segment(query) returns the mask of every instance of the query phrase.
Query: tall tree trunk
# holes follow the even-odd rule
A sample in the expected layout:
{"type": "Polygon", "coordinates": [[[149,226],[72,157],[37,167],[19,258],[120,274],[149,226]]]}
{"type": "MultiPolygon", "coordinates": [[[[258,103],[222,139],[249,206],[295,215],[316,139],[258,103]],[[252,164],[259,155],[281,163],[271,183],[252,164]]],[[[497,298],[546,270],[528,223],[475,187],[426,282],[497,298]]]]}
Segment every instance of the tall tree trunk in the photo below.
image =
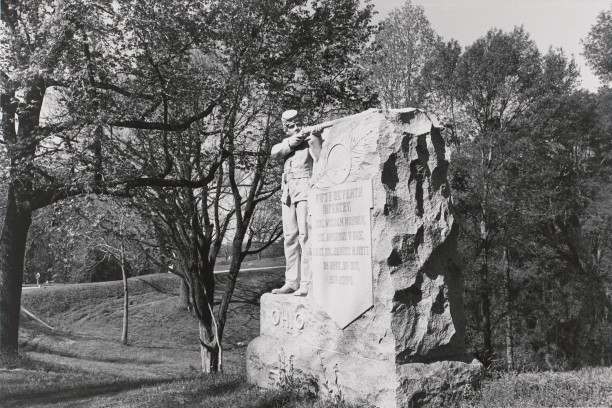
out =
{"type": "Polygon", "coordinates": [[[218,339],[218,330],[217,323],[214,318],[213,310],[214,300],[214,276],[207,276],[212,274],[212,269],[208,272],[193,265],[188,276],[193,310],[198,320],[201,361],[201,368],[203,373],[214,373],[220,371],[220,342],[218,339]]]}
{"type": "Polygon", "coordinates": [[[514,349],[513,328],[511,314],[512,305],[510,297],[511,286],[510,269],[509,250],[507,246],[504,247],[505,284],[506,308],[506,355],[508,371],[514,371],[514,349]]]}
{"type": "Polygon", "coordinates": [[[483,245],[483,252],[484,256],[483,263],[481,267],[481,286],[480,290],[481,294],[481,327],[483,338],[484,353],[483,358],[485,367],[489,367],[493,359],[492,335],[491,331],[490,310],[490,301],[489,268],[489,258],[488,235],[488,230],[485,222],[482,220],[481,227],[481,245],[483,245]]]}
{"type": "MultiPolygon", "coordinates": [[[[203,373],[215,373],[222,370],[221,361],[221,357],[222,350],[220,346],[219,330],[217,322],[215,319],[213,309],[214,291],[212,295],[209,290],[204,289],[194,303],[196,315],[198,316],[199,322],[200,351],[201,355],[201,367],[203,373]]],[[[200,284],[196,284],[197,287],[203,288],[200,284]]]]}
{"type": "Polygon", "coordinates": [[[185,278],[181,278],[180,287],[179,303],[179,307],[184,310],[191,310],[192,306],[191,305],[189,285],[186,279],[185,278]]]}
{"type": "Polygon", "coordinates": [[[125,264],[125,249],[124,226],[124,215],[122,213],[120,223],[120,260],[123,282],[124,297],[123,312],[123,321],[122,340],[122,344],[127,345],[128,343],[128,328],[129,306],[129,292],[126,269],[125,264]]]}
{"type": "Polygon", "coordinates": [[[242,250],[242,244],[244,240],[244,232],[237,228],[236,234],[232,246],[232,261],[230,265],[230,268],[225,285],[224,292],[218,312],[219,330],[220,338],[223,332],[226,322],[228,309],[232,298],[241,264],[243,259],[242,250]]]}
{"type": "Polygon", "coordinates": [[[220,350],[219,345],[214,338],[214,327],[210,327],[202,322],[200,320],[199,324],[200,344],[201,366],[203,373],[215,373],[220,371],[219,365],[220,359],[220,350]],[[210,337],[212,333],[213,338],[210,337]]]}
{"type": "Polygon", "coordinates": [[[18,351],[18,340],[20,309],[25,251],[28,232],[32,221],[32,213],[30,209],[19,205],[16,196],[16,189],[15,182],[10,182],[8,190],[4,224],[0,241],[0,360],[0,364],[10,364],[10,361],[17,357],[18,351]]]}
{"type": "MultiPolygon", "coordinates": [[[[491,331],[490,312],[490,301],[489,297],[488,288],[486,287],[482,289],[481,296],[481,310],[482,318],[481,323],[482,327],[484,351],[484,363],[486,367],[489,367],[492,362],[493,358],[492,335],[491,331]]],[[[483,269],[487,269],[489,267],[487,265],[483,265],[483,269]]],[[[484,275],[488,272],[483,272],[484,275]]]]}

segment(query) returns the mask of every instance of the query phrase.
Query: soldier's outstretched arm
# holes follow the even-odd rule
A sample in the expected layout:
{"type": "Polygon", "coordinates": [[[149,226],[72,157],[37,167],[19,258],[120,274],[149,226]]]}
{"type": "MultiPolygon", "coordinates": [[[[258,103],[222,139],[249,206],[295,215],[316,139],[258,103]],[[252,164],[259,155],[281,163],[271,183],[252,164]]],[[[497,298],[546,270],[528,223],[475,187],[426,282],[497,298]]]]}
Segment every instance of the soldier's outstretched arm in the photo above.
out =
{"type": "Polygon", "coordinates": [[[274,145],[271,150],[271,157],[274,159],[279,159],[285,156],[291,152],[291,149],[288,143],[288,138],[284,138],[283,141],[274,145]]]}
{"type": "Polygon", "coordinates": [[[281,142],[273,146],[271,150],[271,157],[274,159],[279,159],[289,154],[299,146],[305,139],[307,135],[304,133],[300,133],[286,138],[281,142]]]}

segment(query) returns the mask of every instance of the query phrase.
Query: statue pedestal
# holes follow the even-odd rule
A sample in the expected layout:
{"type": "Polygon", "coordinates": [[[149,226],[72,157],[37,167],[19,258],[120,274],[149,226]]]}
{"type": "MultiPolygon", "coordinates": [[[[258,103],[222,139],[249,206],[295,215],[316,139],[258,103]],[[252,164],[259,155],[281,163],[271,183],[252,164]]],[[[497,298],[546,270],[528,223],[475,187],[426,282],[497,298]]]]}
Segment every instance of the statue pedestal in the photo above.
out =
{"type": "Polygon", "coordinates": [[[247,352],[247,373],[250,382],[266,388],[279,387],[287,376],[317,385],[321,395],[340,396],[348,402],[367,403],[382,407],[439,406],[447,394],[479,381],[482,365],[466,355],[465,347],[461,273],[457,260],[456,246],[457,228],[451,210],[450,186],[447,179],[448,157],[438,124],[417,108],[364,113],[325,130],[319,160],[314,164],[309,198],[311,262],[314,286],[306,298],[267,294],[261,297],[261,335],[250,343],[247,352]]]}
{"type": "Polygon", "coordinates": [[[446,360],[423,363],[396,364],[393,358],[393,345],[390,336],[373,319],[373,313],[367,312],[343,331],[313,302],[312,297],[264,294],[261,299],[261,335],[250,343],[247,350],[247,375],[249,382],[265,388],[279,388],[285,375],[308,384],[316,382],[320,395],[332,397],[338,396],[348,402],[359,404],[367,403],[380,407],[398,407],[436,405],[436,398],[450,390],[458,390],[479,380],[481,364],[466,357],[462,360],[446,360]]]}

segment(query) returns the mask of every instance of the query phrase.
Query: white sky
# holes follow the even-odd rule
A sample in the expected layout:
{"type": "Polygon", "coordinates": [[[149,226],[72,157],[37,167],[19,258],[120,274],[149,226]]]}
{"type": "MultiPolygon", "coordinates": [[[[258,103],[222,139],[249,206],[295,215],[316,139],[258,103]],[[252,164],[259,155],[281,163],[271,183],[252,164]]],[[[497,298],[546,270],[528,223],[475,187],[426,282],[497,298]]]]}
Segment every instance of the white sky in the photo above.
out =
{"type": "MultiPolygon", "coordinates": [[[[412,0],[413,4],[421,5],[434,30],[447,41],[454,37],[464,47],[471,44],[478,38],[484,36],[490,28],[498,28],[508,32],[515,26],[523,25],[525,30],[536,43],[542,53],[548,52],[549,47],[562,48],[568,56],[573,56],[581,71],[582,87],[595,92],[601,83],[586,65],[582,56],[583,48],[580,41],[585,38],[599,13],[612,7],[612,0],[412,0]]],[[[376,22],[384,18],[391,10],[404,4],[406,0],[371,0],[379,14],[375,18],[376,22]]]]}

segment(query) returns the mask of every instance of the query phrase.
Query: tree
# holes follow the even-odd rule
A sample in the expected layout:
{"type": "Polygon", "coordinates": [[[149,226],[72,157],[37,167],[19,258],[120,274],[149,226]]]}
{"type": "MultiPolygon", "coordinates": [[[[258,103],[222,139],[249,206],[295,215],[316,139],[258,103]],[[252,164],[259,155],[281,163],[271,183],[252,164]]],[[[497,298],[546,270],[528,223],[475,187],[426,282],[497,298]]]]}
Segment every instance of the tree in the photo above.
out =
{"type": "MultiPolygon", "coordinates": [[[[536,361],[548,368],[573,368],[588,364],[600,364],[610,359],[609,350],[603,347],[610,335],[609,325],[611,277],[609,271],[609,241],[604,237],[610,226],[609,211],[602,209],[609,203],[610,161],[609,127],[600,126],[610,118],[602,98],[583,91],[567,95],[563,98],[553,121],[549,122],[546,128],[533,129],[548,140],[546,152],[542,151],[539,167],[544,167],[548,179],[544,189],[548,194],[547,200],[534,203],[539,209],[540,219],[536,222],[537,229],[533,235],[546,255],[538,257],[537,264],[543,272],[531,277],[532,285],[544,295],[538,326],[525,331],[535,352],[536,361]],[[599,226],[593,228],[593,221],[599,226]]],[[[534,312],[525,311],[525,316],[533,318],[534,312]]]]}
{"type": "Polygon", "coordinates": [[[423,96],[419,91],[419,85],[425,72],[424,67],[441,40],[432,28],[424,13],[423,6],[413,5],[412,0],[407,0],[402,7],[392,10],[387,18],[382,22],[368,53],[365,62],[370,72],[370,84],[377,91],[381,104],[387,108],[401,108],[413,106],[421,107],[423,96]]]}
{"type": "MultiPolygon", "coordinates": [[[[258,251],[258,259],[260,259],[262,253],[274,244],[277,243],[282,236],[282,221],[279,216],[281,210],[280,195],[278,191],[277,193],[268,199],[265,205],[258,207],[252,218],[249,228],[248,234],[249,246],[258,251]]],[[[273,180],[279,180],[274,172],[271,176],[273,180]]],[[[283,255],[281,250],[279,255],[283,255]]]]}
{"type": "Polygon", "coordinates": [[[128,345],[129,311],[129,292],[127,267],[128,257],[126,246],[127,237],[126,228],[126,211],[122,210],[119,215],[117,237],[119,243],[118,247],[109,242],[105,238],[101,237],[96,247],[98,249],[104,254],[104,258],[108,256],[118,258],[120,265],[123,287],[124,298],[123,307],[122,333],[121,340],[123,345],[128,345]]]}
{"type": "MultiPolygon", "coordinates": [[[[120,4],[102,1],[57,1],[49,4],[34,0],[18,1],[2,1],[3,50],[1,79],[2,142],[6,149],[2,151],[8,165],[6,169],[7,203],[0,245],[0,352],[3,361],[16,356],[18,346],[19,308],[27,236],[33,212],[66,198],[87,193],[118,192],[129,178],[137,184],[158,183],[170,173],[157,169],[155,163],[149,163],[147,167],[136,169],[125,163],[114,161],[117,144],[126,143],[126,138],[112,138],[111,127],[127,127],[159,133],[167,140],[168,132],[179,130],[208,115],[218,103],[220,89],[213,84],[204,88],[213,94],[203,109],[188,116],[173,115],[172,109],[184,98],[191,97],[185,88],[173,98],[159,91],[159,74],[167,69],[169,81],[163,81],[162,90],[168,91],[178,78],[186,78],[191,73],[183,63],[190,54],[189,46],[200,33],[195,22],[206,26],[208,13],[205,6],[174,2],[166,16],[187,16],[179,21],[166,18],[154,21],[167,24],[156,38],[146,37],[140,22],[151,20],[151,11],[155,8],[133,3],[120,4]],[[42,121],[44,100],[51,89],[59,90],[59,98],[65,101],[65,111],[49,120],[42,121]],[[154,112],[160,105],[165,114],[160,122],[154,112]],[[151,49],[160,53],[153,57],[151,49]],[[176,48],[179,39],[182,45],[176,48]]],[[[171,163],[165,162],[166,168],[171,168],[171,163]]]]}
{"type": "Polygon", "coordinates": [[[222,368],[222,340],[228,310],[241,264],[246,256],[263,250],[277,239],[281,230],[278,222],[264,235],[257,221],[267,211],[258,206],[278,191],[279,174],[269,159],[270,143],[281,138],[280,114],[285,106],[300,108],[313,117],[360,109],[368,100],[360,84],[360,72],[352,63],[366,43],[369,33],[370,8],[359,10],[357,1],[329,2],[315,2],[312,10],[301,6],[290,9],[274,2],[224,4],[219,25],[224,27],[222,46],[214,58],[241,73],[236,79],[236,86],[227,89],[227,98],[211,116],[207,126],[222,131],[205,142],[200,138],[209,128],[184,132],[181,141],[169,149],[182,180],[201,179],[207,159],[219,163],[210,182],[197,188],[193,186],[177,189],[154,188],[147,190],[143,200],[156,204],[145,204],[143,208],[154,208],[158,211],[153,217],[167,248],[167,253],[176,253],[179,266],[176,271],[188,284],[195,313],[199,321],[203,371],[216,371],[222,368]],[[219,307],[214,311],[215,282],[213,269],[225,238],[229,239],[231,251],[230,269],[219,307]],[[276,25],[261,25],[261,21],[277,21],[276,25]],[[265,240],[253,245],[258,236],[266,235],[265,240]],[[200,154],[205,147],[207,155],[200,154]]]}
{"type": "MultiPolygon", "coordinates": [[[[468,317],[468,341],[472,349],[487,366],[502,361],[496,357],[505,353],[505,366],[511,368],[531,367],[541,369],[577,366],[581,362],[609,361],[609,354],[601,346],[609,336],[610,285],[608,243],[603,237],[608,229],[608,212],[602,210],[608,196],[610,152],[609,137],[609,90],[602,88],[599,98],[575,90],[578,74],[575,64],[560,50],[551,50],[542,55],[522,27],[509,32],[493,29],[463,51],[456,41],[436,41],[424,61],[411,95],[418,104],[440,117],[445,129],[444,135],[452,150],[451,177],[455,200],[454,210],[460,222],[459,246],[465,262],[466,306],[468,317]]],[[[392,55],[375,46],[368,58],[381,64],[392,55]]],[[[380,95],[382,100],[400,100],[407,92],[397,85],[393,96],[380,95]]],[[[401,22],[396,25],[395,37],[402,35],[401,22]]],[[[384,22],[381,32],[393,28],[384,22]]]]}
{"type": "MultiPolygon", "coordinates": [[[[467,265],[468,288],[475,296],[469,296],[469,306],[472,310],[472,328],[479,334],[477,343],[478,353],[488,366],[493,362],[496,348],[494,330],[504,334],[509,366],[513,361],[513,330],[512,319],[515,303],[512,299],[515,275],[511,272],[521,265],[521,243],[534,222],[532,205],[536,202],[546,202],[552,192],[549,186],[542,185],[542,189],[524,187],[545,184],[548,175],[533,170],[531,166],[541,166],[552,141],[560,138],[558,134],[545,136],[535,131],[559,122],[562,117],[560,103],[574,91],[577,75],[575,65],[559,51],[550,50],[548,54],[541,56],[534,43],[521,27],[509,33],[493,30],[466,49],[457,62],[454,87],[456,101],[461,105],[468,120],[464,129],[462,148],[455,155],[453,176],[459,215],[463,226],[462,245],[466,245],[467,265]],[[501,329],[502,321],[506,322],[505,329],[501,329]]],[[[539,217],[543,217],[546,212],[540,207],[539,217]]]]}
{"type": "Polygon", "coordinates": [[[454,160],[453,180],[463,232],[460,244],[465,248],[469,316],[478,354],[491,365],[504,346],[507,366],[553,369],[578,367],[588,362],[597,364],[609,358],[608,353],[601,345],[609,335],[609,300],[610,276],[605,270],[607,249],[602,251],[599,227],[593,240],[587,234],[590,217],[603,221],[607,217],[595,203],[606,200],[609,180],[609,143],[600,124],[606,116],[593,95],[575,90],[577,75],[574,64],[559,51],[552,50],[542,56],[536,55],[518,64],[529,53],[521,47],[504,49],[508,40],[520,33],[488,35],[484,52],[473,53],[469,65],[464,62],[472,49],[468,48],[459,61],[458,68],[458,84],[458,101],[465,103],[478,131],[464,141],[454,160]],[[494,61],[487,61],[487,53],[496,54],[505,66],[497,68],[494,61]],[[479,71],[479,67],[487,67],[487,72],[479,71]]]}
{"type": "Polygon", "coordinates": [[[463,149],[464,156],[458,162],[458,166],[469,170],[470,175],[461,173],[461,179],[469,184],[457,189],[466,213],[470,215],[469,230],[473,245],[473,256],[479,260],[477,266],[479,278],[477,289],[480,295],[479,303],[480,329],[483,341],[482,357],[487,365],[492,361],[491,284],[491,275],[492,250],[503,228],[503,214],[510,210],[501,193],[505,182],[500,177],[503,164],[513,152],[511,127],[516,119],[529,105],[531,98],[527,91],[535,85],[539,72],[540,57],[536,46],[520,28],[507,34],[493,29],[468,48],[458,61],[456,72],[456,81],[459,101],[464,105],[473,125],[472,142],[463,149]]]}
{"type": "Polygon", "coordinates": [[[32,282],[35,275],[39,272],[43,279],[63,283],[96,282],[121,279],[122,274],[119,257],[102,250],[100,243],[104,241],[117,248],[120,246],[118,232],[120,228],[118,214],[125,214],[126,219],[125,232],[127,257],[126,272],[131,276],[165,271],[166,266],[160,267],[159,252],[151,238],[152,232],[151,226],[135,212],[129,201],[109,198],[105,196],[86,195],[61,201],[35,212],[27,243],[24,276],[24,282],[32,282]]]}
{"type": "Polygon", "coordinates": [[[602,11],[597,17],[596,23],[592,26],[586,39],[582,40],[584,48],[584,55],[588,64],[599,77],[603,81],[612,81],[612,7],[608,10],[602,11]]]}
{"type": "Polygon", "coordinates": [[[434,50],[425,63],[421,80],[417,85],[419,94],[422,95],[422,108],[437,115],[445,129],[444,135],[447,143],[453,152],[460,149],[461,139],[471,133],[470,125],[473,123],[470,119],[462,104],[458,102],[458,93],[456,77],[457,65],[463,49],[455,39],[447,42],[438,41],[434,50]]]}
{"type": "Polygon", "coordinates": [[[196,250],[186,254],[187,267],[194,279],[190,289],[203,329],[201,343],[208,349],[208,370],[217,370],[216,357],[225,316],[242,258],[234,255],[229,288],[219,310],[219,327],[212,317],[213,293],[204,291],[216,259],[216,237],[200,233],[214,228],[201,209],[214,185],[227,183],[231,191],[234,213],[233,251],[241,251],[257,204],[275,192],[268,189],[266,145],[279,127],[274,121],[283,103],[304,109],[314,117],[335,114],[361,108],[371,100],[367,87],[360,87],[363,75],[355,62],[370,34],[371,6],[359,10],[359,1],[291,1],[280,4],[274,1],[238,2],[154,2],[59,1],[42,7],[36,0],[2,2],[2,15],[10,45],[2,84],[3,136],[9,161],[8,200],[2,243],[0,350],[4,356],[17,353],[18,315],[26,237],[34,211],[72,196],[90,193],[129,196],[140,190],[181,191],[177,198],[192,207],[193,223],[203,222],[186,235],[196,250]],[[51,120],[41,121],[44,96],[56,88],[65,110],[51,120]],[[259,132],[249,128],[255,119],[266,123],[259,132]],[[253,177],[243,178],[240,165],[250,166],[253,177]],[[240,179],[247,180],[248,187],[240,188],[240,179]]]}

